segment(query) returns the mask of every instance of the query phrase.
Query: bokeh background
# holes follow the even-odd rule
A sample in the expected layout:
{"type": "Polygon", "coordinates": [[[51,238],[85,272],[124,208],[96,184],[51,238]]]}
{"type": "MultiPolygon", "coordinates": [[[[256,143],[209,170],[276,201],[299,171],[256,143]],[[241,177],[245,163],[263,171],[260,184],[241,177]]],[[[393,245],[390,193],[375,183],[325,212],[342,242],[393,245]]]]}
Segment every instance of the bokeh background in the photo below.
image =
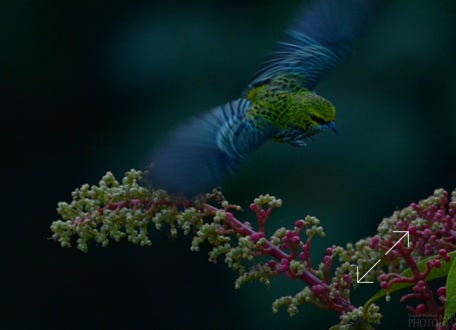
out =
{"type": "MultiPolygon", "coordinates": [[[[208,264],[206,253],[190,253],[188,239],[170,240],[166,232],[152,232],[153,247],[143,249],[122,242],[103,249],[93,245],[87,255],[73,249],[63,249],[50,239],[49,224],[58,218],[54,208],[59,200],[69,200],[71,190],[85,182],[94,183],[109,169],[120,177],[127,169],[143,167],[151,150],[180,122],[238,96],[284,32],[301,1],[248,0],[128,1],[6,1],[0,3],[0,67],[2,147],[2,202],[3,254],[2,329],[325,329],[338,321],[336,315],[305,306],[295,318],[289,318],[285,311],[273,316],[270,307],[274,298],[297,291],[301,284],[278,279],[269,290],[258,284],[250,284],[238,291],[233,289],[234,274],[222,264],[208,264]]],[[[373,233],[379,221],[401,207],[430,195],[436,187],[456,188],[456,10],[455,1],[395,0],[385,5],[377,20],[356,46],[353,56],[325,79],[317,90],[337,106],[340,135],[322,134],[308,148],[300,149],[269,143],[251,156],[239,174],[223,184],[228,198],[245,206],[259,193],[270,193],[284,198],[284,207],[275,213],[269,226],[291,225],[295,220],[309,213],[320,218],[328,236],[314,245],[318,257],[325,246],[353,241],[373,233]]],[[[394,303],[395,295],[391,304],[382,303],[386,316],[382,329],[407,327],[408,318],[404,307],[394,303]]],[[[376,289],[368,285],[357,291],[355,302],[361,302],[376,289]]]]}

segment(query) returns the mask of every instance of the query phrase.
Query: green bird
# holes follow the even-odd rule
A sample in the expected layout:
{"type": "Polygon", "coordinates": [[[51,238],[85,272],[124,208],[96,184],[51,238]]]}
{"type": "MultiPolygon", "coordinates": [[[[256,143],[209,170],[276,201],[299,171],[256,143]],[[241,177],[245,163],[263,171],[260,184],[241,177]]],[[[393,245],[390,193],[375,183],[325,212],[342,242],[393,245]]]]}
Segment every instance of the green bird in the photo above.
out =
{"type": "Polygon", "coordinates": [[[314,89],[322,78],[326,74],[349,55],[353,43],[357,38],[380,0],[316,0],[301,8],[284,41],[279,43],[276,51],[257,74],[240,98],[214,108],[210,111],[194,118],[178,127],[163,144],[159,146],[152,156],[152,163],[147,179],[152,185],[189,196],[203,192],[221,183],[222,179],[228,174],[235,173],[248,155],[254,150],[269,140],[298,147],[304,147],[310,139],[321,131],[328,129],[337,132],[335,124],[336,114],[335,108],[331,102],[315,93],[314,89]]]}

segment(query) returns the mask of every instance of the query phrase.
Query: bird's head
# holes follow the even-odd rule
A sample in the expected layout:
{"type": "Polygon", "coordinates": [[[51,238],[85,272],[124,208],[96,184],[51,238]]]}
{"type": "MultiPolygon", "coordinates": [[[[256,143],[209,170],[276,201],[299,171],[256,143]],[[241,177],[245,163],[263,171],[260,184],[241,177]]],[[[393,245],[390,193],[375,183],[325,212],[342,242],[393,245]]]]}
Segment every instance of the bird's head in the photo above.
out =
{"type": "Polygon", "coordinates": [[[306,91],[305,93],[299,94],[296,96],[294,104],[290,109],[287,127],[286,129],[280,131],[275,137],[275,141],[285,143],[289,143],[294,146],[301,147],[307,145],[306,140],[308,140],[323,130],[330,129],[336,133],[338,132],[335,125],[335,116],[336,114],[334,106],[329,101],[314,93],[306,91]]]}
{"type": "Polygon", "coordinates": [[[332,103],[324,98],[312,92],[302,93],[298,98],[297,97],[295,110],[291,117],[291,124],[313,135],[324,129],[330,129],[337,133],[335,125],[336,111],[332,103]]]}

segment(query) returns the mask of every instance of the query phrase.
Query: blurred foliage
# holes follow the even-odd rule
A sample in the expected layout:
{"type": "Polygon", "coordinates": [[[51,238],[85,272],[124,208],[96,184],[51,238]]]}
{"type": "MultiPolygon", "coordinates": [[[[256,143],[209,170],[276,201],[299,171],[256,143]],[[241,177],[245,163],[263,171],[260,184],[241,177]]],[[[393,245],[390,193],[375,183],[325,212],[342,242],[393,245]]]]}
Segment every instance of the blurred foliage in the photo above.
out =
{"type": "MultiPolygon", "coordinates": [[[[2,51],[0,57],[3,119],[4,171],[7,182],[7,243],[13,252],[4,258],[11,284],[6,297],[6,328],[132,328],[253,328],[277,329],[285,319],[289,329],[324,328],[336,322],[311,307],[289,321],[286,313],[273,317],[269,304],[272,297],[294,291],[289,284],[278,281],[269,290],[253,285],[240,292],[232,290],[232,279],[222,265],[215,267],[207,263],[203,255],[193,255],[187,250],[188,242],[169,242],[165,239],[148,249],[123,246],[83,255],[77,252],[64,250],[47,240],[49,221],[55,214],[55,201],[67,199],[72,188],[86,182],[93,182],[108,169],[119,175],[128,169],[145,165],[151,150],[179,122],[239,95],[270,50],[281,37],[299,3],[269,0],[219,1],[56,1],[6,0],[0,4],[2,51]],[[114,295],[109,287],[120,282],[126,284],[114,295]],[[168,259],[160,257],[164,248],[169,251],[168,259]]],[[[338,244],[371,234],[382,217],[396,209],[429,194],[437,187],[452,189],[456,186],[456,108],[453,101],[456,84],[456,9],[454,1],[394,0],[387,5],[356,47],[353,56],[323,81],[317,91],[332,101],[337,109],[340,135],[324,134],[306,149],[299,149],[269,143],[254,154],[236,177],[228,179],[223,190],[231,201],[244,205],[254,196],[267,192],[283,197],[287,207],[277,212],[272,220],[283,226],[283,219],[299,218],[309,213],[318,216],[327,230],[327,240],[338,244]]],[[[405,325],[408,319],[402,309],[395,324],[405,325]]],[[[385,307],[394,310],[394,302],[385,307]]]]}

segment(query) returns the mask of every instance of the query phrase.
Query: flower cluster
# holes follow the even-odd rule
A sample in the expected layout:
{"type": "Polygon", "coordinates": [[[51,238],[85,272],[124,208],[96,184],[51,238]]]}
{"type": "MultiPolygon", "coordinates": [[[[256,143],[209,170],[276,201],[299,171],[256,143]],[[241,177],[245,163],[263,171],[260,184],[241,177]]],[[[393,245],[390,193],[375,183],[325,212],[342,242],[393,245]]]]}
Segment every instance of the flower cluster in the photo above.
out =
{"type": "Polygon", "coordinates": [[[438,188],[433,195],[417,204],[413,203],[405,209],[395,212],[392,217],[384,219],[379,226],[377,235],[370,239],[370,249],[384,254],[381,267],[377,268],[381,271],[378,277],[381,288],[387,292],[396,286],[405,284],[412,287],[412,293],[407,293],[400,298],[400,302],[407,303],[412,300],[422,301],[415,306],[407,306],[408,311],[414,315],[430,315],[435,318],[438,329],[447,329],[441,324],[446,300],[446,287],[439,287],[434,293],[427,281],[434,270],[438,270],[444,264],[450,263],[451,259],[450,254],[456,250],[456,191],[452,192],[451,199],[447,191],[438,188]],[[391,249],[398,237],[390,229],[395,228],[396,233],[406,233],[407,242],[398,245],[391,249]]]}
{"type": "Polygon", "coordinates": [[[58,210],[61,218],[51,224],[52,237],[64,247],[69,247],[75,242],[80,250],[87,252],[90,240],[105,247],[112,240],[117,241],[124,238],[135,244],[146,246],[151,244],[148,232],[151,226],[159,230],[167,227],[172,237],[182,234],[192,236],[191,251],[199,251],[203,243],[210,245],[209,260],[215,262],[220,259],[240,274],[234,285],[237,289],[249,281],[260,281],[270,286],[272,277],[281,276],[301,281],[304,288],[292,296],[284,296],[275,300],[272,306],[274,313],[284,306],[290,315],[296,314],[300,305],[308,303],[337,312],[340,316],[340,323],[336,329],[370,328],[381,321],[380,308],[371,301],[364,306],[354,306],[350,300],[352,289],[359,284],[359,273],[366,274],[363,280],[380,281],[382,290],[388,291],[398,283],[409,283],[413,292],[402,297],[401,301],[406,302],[412,299],[421,299],[423,303],[407,309],[416,314],[431,312],[442,316],[445,299],[445,287],[439,288],[434,296],[425,279],[433,269],[450,260],[449,251],[454,249],[456,228],[456,191],[451,200],[445,191],[439,190],[430,198],[407,208],[382,221],[375,236],[342,247],[333,245],[327,248],[322,260],[314,261],[310,253],[314,238],[326,236],[318,218],[310,216],[295,221],[293,228],[278,228],[270,237],[266,236],[266,227],[274,209],[282,206],[281,200],[269,195],[258,196],[250,206],[255,218],[255,223],[239,220],[235,213],[242,211],[240,206],[229,203],[220,191],[216,190],[192,200],[169,195],[165,191],[141,186],[141,171],[128,171],[120,184],[109,171],[96,186],[84,185],[73,193],[71,203],[59,203],[58,210]],[[403,241],[397,243],[399,236],[393,231],[410,232],[410,246],[403,241]],[[411,276],[406,276],[404,271],[411,269],[411,276]],[[426,261],[424,270],[420,263],[426,261]],[[375,261],[380,266],[373,268],[375,261]]]}

